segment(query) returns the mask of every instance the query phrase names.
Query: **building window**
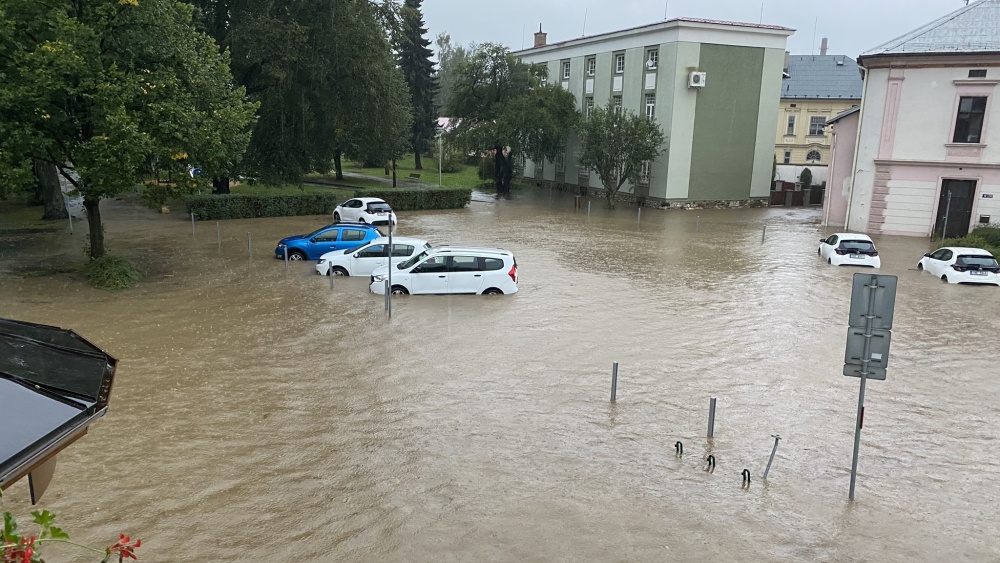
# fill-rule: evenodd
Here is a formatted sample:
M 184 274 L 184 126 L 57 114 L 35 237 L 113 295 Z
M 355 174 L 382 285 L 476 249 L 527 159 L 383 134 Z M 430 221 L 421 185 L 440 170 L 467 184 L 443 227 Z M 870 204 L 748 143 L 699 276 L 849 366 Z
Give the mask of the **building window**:
M 563 75 L 563 79 L 569 80 L 570 76 L 571 65 L 569 61 L 568 61 L 562 63 Z
M 651 94 L 647 94 L 645 97 L 645 111 L 647 119 L 651 121 L 655 119 L 655 95 Z
M 959 107 L 953 140 L 954 143 L 979 143 L 984 119 L 987 97 L 961 97 L 959 103 Z
M 985 78 L 987 75 L 987 69 L 973 69 L 969 70 L 968 77 L 971 78 Z
M 794 135 L 795 121 L 795 115 L 789 115 L 788 118 L 786 131 L 786 135 Z
M 647 51 L 646 63 L 645 63 L 647 70 L 655 70 L 658 65 L 658 51 L 654 49 Z
M 791 159 L 791 151 L 784 151 L 783 160 L 783 164 L 789 164 Z
M 810 150 L 807 155 L 806 160 L 817 162 L 821 160 L 821 153 L 817 150 Z
M 594 100 L 591 96 L 585 99 L 585 117 L 589 119 L 591 117 L 594 106 Z
M 809 136 L 824 136 L 824 131 L 826 120 L 825 116 L 811 116 L 810 119 L 809 132 Z
M 625 54 L 618 54 L 615 58 L 615 70 L 616 74 L 622 74 L 625 69 Z
M 618 95 L 613 97 L 613 106 L 616 113 L 620 114 L 622 110 L 622 96 Z
M 587 72 L 586 70 L 588 76 L 594 76 L 596 73 L 596 58 L 588 58 L 587 61 Z
M 649 185 L 651 166 L 651 161 L 642 161 L 640 169 L 639 184 L 647 186 Z

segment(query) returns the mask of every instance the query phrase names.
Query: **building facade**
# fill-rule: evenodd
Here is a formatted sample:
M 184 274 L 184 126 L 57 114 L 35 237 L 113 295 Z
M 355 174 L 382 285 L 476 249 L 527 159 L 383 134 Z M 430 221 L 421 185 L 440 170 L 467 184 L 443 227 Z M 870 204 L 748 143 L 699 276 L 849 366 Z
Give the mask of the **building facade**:
M 863 84 L 856 61 L 845 55 L 826 55 L 826 41 L 824 37 L 820 55 L 788 55 L 783 79 L 775 144 L 775 160 L 777 164 L 777 181 L 796 183 L 803 169 L 809 168 L 813 177 L 813 183 L 818 185 L 826 181 L 830 159 L 831 137 L 825 123 L 842 112 L 860 104 Z
M 641 186 L 624 185 L 621 191 L 664 201 L 702 202 L 709 201 L 745 202 L 768 197 L 772 174 L 773 132 L 777 118 L 785 44 L 794 30 L 773 26 L 689 19 L 675 19 L 645 26 L 547 45 L 544 33 L 536 34 L 535 47 L 513 53 L 525 62 L 547 65 L 549 80 L 573 93 L 584 116 L 592 106 L 611 104 L 657 120 L 667 138 L 664 154 L 644 168 Z M 572 135 L 565 150 L 554 162 L 526 163 L 525 176 L 540 181 L 568 186 L 603 189 L 596 173 L 578 166 L 578 140 Z
M 833 159 L 850 158 L 853 162 L 845 191 L 829 193 L 823 214 L 828 224 L 868 233 L 922 236 L 941 235 L 947 225 L 946 237 L 962 236 L 979 224 L 1000 220 L 1000 104 L 993 103 L 1000 83 L 1000 0 L 978 0 L 946 16 L 863 54 L 858 61 L 864 72 L 864 90 L 854 154 L 839 142 Z

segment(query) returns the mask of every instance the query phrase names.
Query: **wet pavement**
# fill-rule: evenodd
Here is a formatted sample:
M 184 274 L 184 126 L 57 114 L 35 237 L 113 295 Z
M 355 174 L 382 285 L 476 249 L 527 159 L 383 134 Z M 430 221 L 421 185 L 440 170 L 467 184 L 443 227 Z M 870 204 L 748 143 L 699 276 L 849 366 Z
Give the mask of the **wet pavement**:
M 497 246 L 513 250 L 519 264 L 520 292 L 512 297 L 412 296 L 395 298 L 391 322 L 363 279 L 319 277 L 311 262 L 285 265 L 271 254 L 278 238 L 321 226 L 323 217 L 222 221 L 220 250 L 215 222 L 191 222 L 113 201 L 103 207 L 110 251 L 133 258 L 147 277 L 137 288 L 117 294 L 93 289 L 66 267 L 81 260 L 82 231 L 0 243 L 0 316 L 72 328 L 121 360 L 109 414 L 63 454 L 41 507 L 54 511 L 75 540 L 98 544 L 122 531 L 141 537 L 146 560 L 302 561 L 996 561 L 1000 471 L 997 345 L 1000 288 L 948 286 L 913 269 L 929 243 L 924 239 L 876 237 L 884 273 L 900 276 L 888 380 L 869 382 L 856 502 L 847 500 L 859 380 L 841 375 L 851 277 L 858 270 L 826 266 L 814 254 L 823 230 L 818 209 L 662 211 L 624 206 L 608 212 L 598 198 L 574 212 L 571 196 L 528 190 L 511 201 L 474 202 L 465 210 L 401 213 L 399 234 L 445 243 Z M 3 506 L 27 515 L 27 483 L 9 488 Z M 783 436 L 767 482 L 761 479 L 774 433 Z M 719 397 L 714 441 L 705 438 L 711 396 Z M 620 362 L 617 403 L 609 403 L 611 362 Z M 31 263 L 63 273 L 24 277 Z M 750 489 L 740 488 L 743 468 L 753 473 Z M 714 473 L 704 470 L 710 452 L 719 461 Z

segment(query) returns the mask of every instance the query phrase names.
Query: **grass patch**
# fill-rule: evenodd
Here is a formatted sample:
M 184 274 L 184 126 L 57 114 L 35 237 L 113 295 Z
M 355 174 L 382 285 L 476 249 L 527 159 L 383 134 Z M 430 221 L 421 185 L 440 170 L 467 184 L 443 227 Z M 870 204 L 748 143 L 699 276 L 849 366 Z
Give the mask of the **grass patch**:
M 397 183 L 402 184 L 407 182 L 407 176 L 412 173 L 417 173 L 421 175 L 419 182 L 436 186 L 439 179 L 437 158 L 422 158 L 423 170 L 415 170 L 414 157 L 412 153 L 397 161 L 396 166 Z M 478 176 L 479 165 L 462 165 L 458 172 L 445 172 L 441 174 L 441 185 L 445 187 L 468 188 L 478 188 L 483 183 Z M 381 178 L 392 178 L 385 175 L 384 168 L 365 168 L 359 163 L 345 162 L 343 171 L 361 174 Z
M 84 266 L 84 272 L 89 283 L 96 288 L 112 290 L 120 290 L 134 286 L 141 278 L 139 272 L 129 260 L 121 257 L 106 255 L 100 258 L 93 260 Z
M 50 221 L 41 219 L 44 212 L 43 206 L 30 206 L 22 199 L 13 198 L 13 199 L 0 200 L 0 230 L 21 230 L 27 232 L 48 232 L 57 230 L 56 225 L 63 225 L 58 221 Z

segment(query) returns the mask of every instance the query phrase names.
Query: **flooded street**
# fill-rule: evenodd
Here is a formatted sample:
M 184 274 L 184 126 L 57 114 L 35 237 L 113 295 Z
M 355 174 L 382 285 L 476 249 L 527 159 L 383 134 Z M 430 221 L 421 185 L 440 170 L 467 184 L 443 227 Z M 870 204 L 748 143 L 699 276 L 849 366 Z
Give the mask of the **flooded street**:
M 278 238 L 321 226 L 323 217 L 223 221 L 220 252 L 214 222 L 198 223 L 194 235 L 185 219 L 107 201 L 104 208 L 109 249 L 134 259 L 147 276 L 137 288 L 116 294 L 89 288 L 80 275 L 23 276 L 25 261 L 53 267 L 81 259 L 83 232 L 44 235 L 18 253 L 6 242 L 0 255 L 0 316 L 73 329 L 121 360 L 108 415 L 63 454 L 41 507 L 54 511 L 75 540 L 100 545 L 123 531 L 142 538 L 141 560 L 162 561 L 983 561 L 1000 559 L 1000 421 L 997 337 L 1000 332 L 1000 288 L 947 285 L 913 269 L 928 246 L 926 239 L 876 237 L 884 273 L 900 276 L 887 381 L 868 382 L 856 502 L 847 501 L 859 380 L 841 375 L 852 277 L 858 269 L 829 267 L 817 257 L 820 212 L 812 209 L 661 211 L 623 206 L 610 213 L 600 199 L 574 213 L 571 197 L 520 191 L 514 201 L 472 204 L 465 210 L 400 213 L 399 235 L 425 237 L 433 243 L 499 246 L 515 252 L 521 291 L 514 296 L 407 296 L 394 299 L 391 322 L 365 279 L 317 277 L 313 262 L 285 265 L 271 254 Z M 28 521 L 27 480 L 8 490 L 3 505 Z M 714 440 L 705 439 L 711 396 L 719 397 Z M 774 434 L 782 437 L 767 483 L 761 479 Z M 620 362 L 617 403 L 609 403 L 611 364 Z M 50 550 L 74 561 L 90 561 L 75 551 Z M 744 467 L 754 475 L 749 490 L 740 487 Z M 715 472 L 704 471 L 709 452 L 719 460 Z M 247 256 L 247 233 L 252 232 L 253 258 Z M 684 443 L 684 457 L 675 456 L 675 441 Z

